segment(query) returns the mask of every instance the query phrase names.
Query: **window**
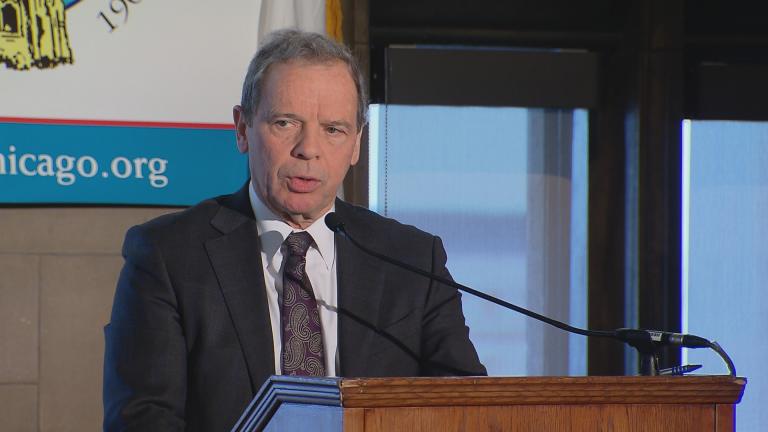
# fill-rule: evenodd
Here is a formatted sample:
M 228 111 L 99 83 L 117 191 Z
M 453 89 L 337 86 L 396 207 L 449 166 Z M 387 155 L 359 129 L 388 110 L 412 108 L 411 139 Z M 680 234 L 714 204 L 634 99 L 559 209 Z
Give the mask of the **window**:
M 765 332 L 768 327 L 768 291 L 765 286 L 768 276 L 768 226 L 766 220 L 768 210 L 768 122 L 720 121 L 684 121 L 683 298 L 683 330 L 718 341 L 733 359 L 739 375 L 749 379 L 742 402 L 737 406 L 737 430 L 742 431 L 759 430 L 768 420 L 768 413 L 762 408 L 768 404 L 768 379 L 764 372 L 764 362 L 768 355 Z M 706 374 L 727 374 L 727 368 L 713 352 L 702 350 L 683 350 L 683 363 L 705 365 L 699 372 Z
M 370 117 L 370 209 L 441 236 L 448 253 L 448 266 L 456 281 L 582 328 L 586 324 L 587 148 L 587 110 L 566 110 L 502 107 L 373 105 Z M 481 358 L 491 375 L 586 375 L 586 338 L 567 333 L 464 293 L 464 311 Z

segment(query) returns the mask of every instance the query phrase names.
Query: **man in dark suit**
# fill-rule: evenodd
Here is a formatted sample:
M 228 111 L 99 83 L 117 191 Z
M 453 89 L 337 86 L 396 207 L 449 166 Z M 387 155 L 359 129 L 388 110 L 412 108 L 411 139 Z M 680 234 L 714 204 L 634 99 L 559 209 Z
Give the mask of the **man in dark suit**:
M 445 252 L 439 238 L 334 198 L 349 167 L 357 162 L 366 104 L 362 77 L 348 50 L 320 35 L 289 31 L 275 33 L 252 60 L 245 80 L 241 105 L 234 107 L 238 149 L 248 154 L 251 180 L 235 194 L 207 200 L 183 212 L 164 216 L 128 231 L 123 248 L 125 264 L 118 283 L 110 324 L 106 328 L 104 391 L 105 430 L 169 431 L 174 430 L 209 431 L 229 430 L 267 377 L 274 373 L 333 376 L 485 375 L 485 371 L 470 340 L 457 291 L 360 253 L 345 239 L 324 226 L 323 217 L 334 210 L 352 235 L 378 251 L 448 278 Z M 304 242 L 304 250 L 295 252 L 295 244 Z

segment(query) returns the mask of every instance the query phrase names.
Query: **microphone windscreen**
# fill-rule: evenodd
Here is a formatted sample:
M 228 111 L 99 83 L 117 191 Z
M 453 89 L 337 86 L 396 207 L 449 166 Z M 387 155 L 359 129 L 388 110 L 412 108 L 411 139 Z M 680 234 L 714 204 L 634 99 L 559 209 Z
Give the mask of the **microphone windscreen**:
M 337 233 L 341 232 L 344 224 L 340 217 L 336 213 L 332 212 L 327 214 L 324 220 L 328 228 L 334 232 Z

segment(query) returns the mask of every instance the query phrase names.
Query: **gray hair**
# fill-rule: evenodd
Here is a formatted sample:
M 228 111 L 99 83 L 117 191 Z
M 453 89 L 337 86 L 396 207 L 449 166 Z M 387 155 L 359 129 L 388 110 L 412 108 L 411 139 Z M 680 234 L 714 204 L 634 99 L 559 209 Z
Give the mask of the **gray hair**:
M 334 41 L 322 34 L 306 32 L 293 29 L 283 29 L 268 34 L 265 42 L 251 60 L 243 85 L 241 101 L 241 107 L 247 123 L 250 125 L 259 103 L 260 96 L 263 89 L 264 78 L 270 66 L 276 63 L 284 63 L 293 60 L 301 60 L 313 63 L 323 63 L 339 61 L 347 65 L 358 94 L 357 119 L 358 130 L 362 129 L 366 121 L 368 104 L 363 77 L 359 66 L 347 47 Z

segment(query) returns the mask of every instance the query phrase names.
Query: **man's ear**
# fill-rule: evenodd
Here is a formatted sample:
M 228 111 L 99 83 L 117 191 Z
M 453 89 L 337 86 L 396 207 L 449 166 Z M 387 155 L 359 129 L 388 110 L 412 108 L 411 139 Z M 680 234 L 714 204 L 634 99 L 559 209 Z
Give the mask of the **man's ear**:
M 236 104 L 233 108 L 233 116 L 234 124 L 236 129 L 236 133 L 237 147 L 240 152 L 244 154 L 248 152 L 249 145 L 247 137 L 247 126 L 246 117 L 241 106 Z
M 361 139 L 363 131 L 363 127 L 357 134 L 354 146 L 352 157 L 350 163 L 351 167 L 352 166 L 356 165 L 359 160 L 361 143 Z

